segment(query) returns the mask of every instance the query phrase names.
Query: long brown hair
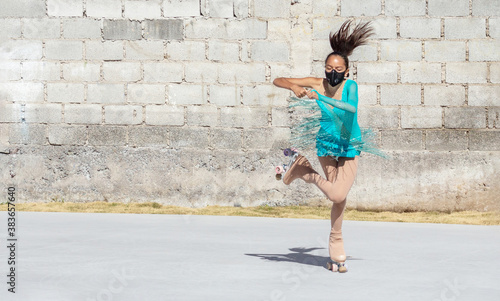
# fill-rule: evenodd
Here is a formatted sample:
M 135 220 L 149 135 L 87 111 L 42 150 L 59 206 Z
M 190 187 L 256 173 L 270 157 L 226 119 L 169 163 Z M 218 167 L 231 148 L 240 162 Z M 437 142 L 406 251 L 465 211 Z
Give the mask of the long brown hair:
M 350 67 L 349 66 L 348 56 L 352 54 L 353 50 L 359 46 L 364 45 L 368 43 L 368 38 L 375 33 L 372 31 L 375 30 L 371 26 L 371 21 L 366 22 L 357 24 L 350 34 L 351 25 L 354 20 L 346 20 L 341 26 L 337 32 L 329 35 L 330 44 L 333 51 L 329 54 L 325 60 L 325 65 L 328 58 L 332 55 L 339 55 L 345 60 L 346 68 Z

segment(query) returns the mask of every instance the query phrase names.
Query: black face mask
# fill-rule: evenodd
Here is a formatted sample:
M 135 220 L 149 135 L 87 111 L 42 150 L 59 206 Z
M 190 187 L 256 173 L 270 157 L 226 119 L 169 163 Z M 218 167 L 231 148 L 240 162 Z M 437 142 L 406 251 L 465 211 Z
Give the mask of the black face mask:
M 332 70 L 331 72 L 327 72 L 325 71 L 326 78 L 331 86 L 335 86 L 340 83 L 344 80 L 345 71 L 341 73 L 336 72 L 336 70 Z

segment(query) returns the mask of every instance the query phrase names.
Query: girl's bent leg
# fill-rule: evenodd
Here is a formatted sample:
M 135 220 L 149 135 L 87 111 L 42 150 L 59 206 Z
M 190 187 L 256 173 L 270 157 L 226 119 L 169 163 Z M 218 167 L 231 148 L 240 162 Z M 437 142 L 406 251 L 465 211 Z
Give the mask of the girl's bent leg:
M 352 158 L 340 157 L 338 160 L 338 164 L 336 170 L 336 175 L 334 181 L 332 182 L 323 178 L 317 173 L 311 173 L 307 174 L 302 178 L 309 183 L 313 183 L 334 203 L 342 203 L 345 199 L 353 184 L 356 176 L 358 163 L 358 156 Z M 319 157 L 324 170 L 334 170 L 328 165 L 326 160 L 332 160 L 325 157 Z M 325 171 L 328 177 L 329 172 Z

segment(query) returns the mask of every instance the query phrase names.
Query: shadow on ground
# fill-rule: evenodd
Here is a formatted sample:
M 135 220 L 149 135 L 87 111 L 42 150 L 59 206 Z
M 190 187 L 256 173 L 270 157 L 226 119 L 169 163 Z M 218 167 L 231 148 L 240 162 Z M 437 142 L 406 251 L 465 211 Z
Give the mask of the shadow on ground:
M 307 265 L 325 267 L 326 269 L 326 263 L 330 261 L 330 257 L 311 254 L 308 254 L 316 250 L 325 249 L 321 247 L 305 248 L 301 247 L 289 248 L 292 253 L 282 254 L 246 254 L 244 255 L 257 257 L 265 260 L 283 262 L 293 262 Z M 352 256 L 347 256 L 347 260 L 362 260 L 360 259 L 350 257 Z

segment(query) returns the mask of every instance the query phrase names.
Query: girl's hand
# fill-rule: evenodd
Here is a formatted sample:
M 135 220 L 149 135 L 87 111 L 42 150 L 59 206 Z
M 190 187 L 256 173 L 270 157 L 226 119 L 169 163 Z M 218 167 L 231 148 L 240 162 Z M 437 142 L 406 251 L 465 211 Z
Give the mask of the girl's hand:
M 314 99 L 318 99 L 318 96 L 316 92 L 311 90 L 312 91 L 307 91 L 307 94 L 305 94 L 309 97 L 307 98 Z
M 302 87 L 301 87 L 297 85 L 293 85 L 291 88 L 292 92 L 293 91 L 297 97 L 301 98 L 307 95 L 307 90 Z

